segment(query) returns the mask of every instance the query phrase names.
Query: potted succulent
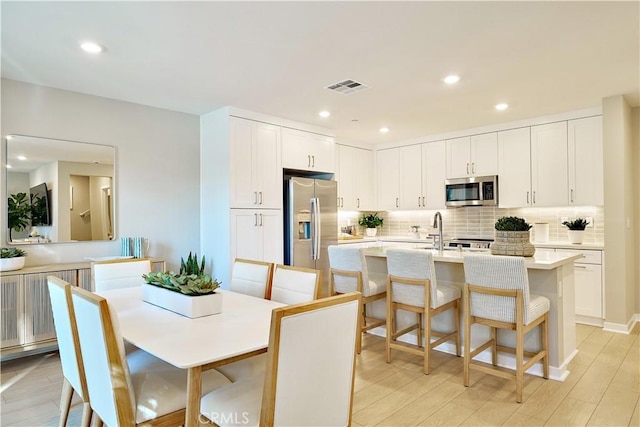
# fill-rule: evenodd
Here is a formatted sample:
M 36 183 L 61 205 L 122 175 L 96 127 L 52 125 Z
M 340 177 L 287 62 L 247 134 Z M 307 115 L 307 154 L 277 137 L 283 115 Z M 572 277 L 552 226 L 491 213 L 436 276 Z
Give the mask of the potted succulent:
M 24 250 L 16 248 L 6 248 L 2 247 L 4 248 L 0 248 L 0 271 L 9 271 L 18 270 L 24 267 L 26 253 Z
M 172 271 L 155 273 L 151 272 L 142 276 L 146 283 L 143 286 L 143 300 L 150 303 L 175 312 L 187 317 L 194 318 L 220 313 L 222 309 L 222 294 L 216 291 L 221 284 L 210 275 L 205 273 L 205 257 L 203 256 L 200 265 L 198 261 L 198 256 L 190 252 L 186 261 L 181 257 L 180 272 L 176 274 Z
M 532 256 L 535 254 L 535 248 L 530 241 L 530 230 L 532 226 L 528 224 L 524 218 L 510 216 L 512 217 L 502 217 L 497 220 L 495 224 L 495 241 L 490 245 L 491 253 L 495 255 Z
M 383 218 L 379 217 L 377 212 L 373 213 L 365 214 L 359 219 L 359 225 L 360 225 L 366 228 L 366 235 L 369 237 L 373 237 L 376 235 L 378 226 L 383 227 Z
M 12 231 L 20 232 L 30 225 L 29 221 L 31 216 L 31 206 L 26 193 L 20 192 L 21 193 L 12 194 L 8 199 L 8 217 L 9 239 L 10 243 L 12 240 Z
M 586 219 L 580 218 L 576 218 L 575 220 L 569 221 L 565 221 L 561 224 L 568 227 L 568 232 L 567 230 L 569 241 L 573 244 L 581 244 L 584 239 L 584 231 L 586 227 L 589 223 Z

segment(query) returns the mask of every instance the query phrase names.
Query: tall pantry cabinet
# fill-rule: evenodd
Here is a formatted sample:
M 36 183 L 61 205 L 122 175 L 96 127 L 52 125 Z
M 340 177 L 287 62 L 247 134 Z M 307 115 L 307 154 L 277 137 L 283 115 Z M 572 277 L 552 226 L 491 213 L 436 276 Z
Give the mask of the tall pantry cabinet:
M 200 212 L 201 224 L 201 254 L 212 261 L 212 273 L 225 287 L 229 284 L 232 262 L 237 257 L 283 263 L 283 244 L 281 137 L 279 126 L 235 116 L 229 107 L 201 116 L 201 157 L 200 172 L 201 194 Z

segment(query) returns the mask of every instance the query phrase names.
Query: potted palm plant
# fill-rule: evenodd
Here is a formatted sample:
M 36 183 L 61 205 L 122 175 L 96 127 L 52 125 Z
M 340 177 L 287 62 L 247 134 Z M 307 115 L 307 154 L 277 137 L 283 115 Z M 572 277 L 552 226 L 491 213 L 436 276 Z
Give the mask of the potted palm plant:
M 535 248 L 530 241 L 530 230 L 532 226 L 527 223 L 524 218 L 516 217 L 502 217 L 497 220 L 495 224 L 495 240 L 490 246 L 491 253 L 495 255 L 529 256 L 533 256 L 535 252 Z
M 575 220 L 569 221 L 564 221 L 562 224 L 569 228 L 567 230 L 569 241 L 573 244 L 581 244 L 584 239 L 584 231 L 586 227 L 589 223 L 586 219 L 580 218 L 576 218 Z
M 0 248 L 0 271 L 9 271 L 18 270 L 24 267 L 26 253 L 24 250 L 16 248 Z
M 360 225 L 366 228 L 366 235 L 369 237 L 373 237 L 376 235 L 378 226 L 383 227 L 383 218 L 379 217 L 377 212 L 373 213 L 365 214 L 359 219 L 359 225 Z
M 155 273 L 151 272 L 142 276 L 146 283 L 143 286 L 143 300 L 187 317 L 194 318 L 220 313 L 222 309 L 222 294 L 216 291 L 221 284 L 210 275 L 205 273 L 205 257 L 203 256 L 200 265 L 198 261 L 198 256 L 190 252 L 186 262 L 182 257 L 180 270 L 177 274 L 172 271 Z

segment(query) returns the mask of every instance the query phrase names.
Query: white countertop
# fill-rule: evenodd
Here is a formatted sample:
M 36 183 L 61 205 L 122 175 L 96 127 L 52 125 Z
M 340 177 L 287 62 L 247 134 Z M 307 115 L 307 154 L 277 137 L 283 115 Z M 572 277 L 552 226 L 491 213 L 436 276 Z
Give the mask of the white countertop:
M 579 254 L 570 254 L 566 252 L 536 252 L 533 257 L 525 257 L 526 268 L 537 269 L 550 270 L 575 261 L 583 257 Z M 433 249 L 422 249 L 431 251 L 434 256 L 434 261 L 439 262 L 462 263 L 464 254 L 474 253 L 490 254 L 489 250 L 445 250 L 441 252 Z M 386 250 L 392 246 L 384 246 L 380 247 L 371 247 L 364 250 L 365 256 L 378 257 L 386 257 Z

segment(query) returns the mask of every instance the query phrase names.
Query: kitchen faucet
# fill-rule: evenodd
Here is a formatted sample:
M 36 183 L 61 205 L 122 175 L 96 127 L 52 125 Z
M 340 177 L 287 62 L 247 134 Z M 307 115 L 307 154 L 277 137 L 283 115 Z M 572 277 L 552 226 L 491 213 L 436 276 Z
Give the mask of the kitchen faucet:
M 443 249 L 443 236 L 442 217 L 441 213 L 438 210 L 434 216 L 433 228 L 438 228 L 438 245 L 437 249 L 440 251 L 444 250 Z

